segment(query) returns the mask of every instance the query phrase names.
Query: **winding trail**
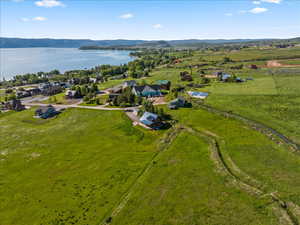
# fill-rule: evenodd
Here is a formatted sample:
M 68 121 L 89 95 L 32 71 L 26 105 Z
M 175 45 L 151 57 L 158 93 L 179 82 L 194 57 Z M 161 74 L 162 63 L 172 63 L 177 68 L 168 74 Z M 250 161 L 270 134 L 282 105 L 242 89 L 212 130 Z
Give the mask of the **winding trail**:
M 187 131 L 197 136 L 206 140 L 210 144 L 211 154 L 211 159 L 215 164 L 218 172 L 224 176 L 229 177 L 232 185 L 252 195 L 254 195 L 260 198 L 267 198 L 272 201 L 273 205 L 273 210 L 275 214 L 278 217 L 280 224 L 291 225 L 299 225 L 300 219 L 300 215 L 299 206 L 292 202 L 286 202 L 280 198 L 276 191 L 269 193 L 264 191 L 262 184 L 258 181 L 251 177 L 240 169 L 232 160 L 229 156 L 224 154 L 219 147 L 216 137 L 205 132 L 200 132 L 188 127 L 184 127 Z M 229 164 L 225 163 L 229 160 Z
M 277 216 L 280 224 L 285 225 L 299 225 L 300 219 L 300 207 L 292 202 L 286 202 L 280 198 L 276 191 L 268 192 L 264 191 L 264 186 L 258 181 L 251 177 L 240 169 L 231 159 L 228 154 L 224 154 L 220 149 L 218 141 L 216 137 L 208 132 L 201 132 L 192 128 L 179 124 L 171 129 L 161 140 L 158 144 L 159 151 L 155 154 L 133 183 L 124 194 L 119 201 L 103 219 L 101 224 L 105 225 L 109 225 L 112 221 L 126 205 L 134 192 L 138 186 L 143 183 L 144 178 L 149 172 L 153 166 L 155 161 L 159 159 L 160 154 L 168 149 L 180 132 L 185 131 L 190 133 L 195 136 L 205 140 L 209 144 L 209 148 L 211 152 L 211 159 L 214 163 L 217 171 L 220 175 L 230 178 L 228 180 L 229 184 L 239 189 L 259 198 L 265 198 L 271 201 L 271 205 L 275 215 Z

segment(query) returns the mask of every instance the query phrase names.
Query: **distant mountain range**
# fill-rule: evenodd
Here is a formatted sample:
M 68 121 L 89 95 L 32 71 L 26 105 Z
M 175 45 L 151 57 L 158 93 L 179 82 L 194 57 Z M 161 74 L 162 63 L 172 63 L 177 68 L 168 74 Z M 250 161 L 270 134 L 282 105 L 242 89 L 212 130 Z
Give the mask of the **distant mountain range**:
M 230 44 L 258 42 L 300 42 L 300 38 L 286 39 L 234 39 L 228 40 L 226 39 L 205 40 L 194 39 L 182 40 L 160 41 L 131 40 L 117 39 L 119 40 L 101 40 L 79 39 L 32 39 L 16 38 L 12 38 L 0 37 L 0 48 L 19 48 L 42 47 L 69 48 L 78 48 L 84 46 L 93 46 L 106 47 L 115 46 L 122 47 L 122 46 L 126 47 L 130 46 L 135 47 L 173 47 L 196 46 L 200 46 L 204 44 L 210 44 L 214 45 L 219 44 Z

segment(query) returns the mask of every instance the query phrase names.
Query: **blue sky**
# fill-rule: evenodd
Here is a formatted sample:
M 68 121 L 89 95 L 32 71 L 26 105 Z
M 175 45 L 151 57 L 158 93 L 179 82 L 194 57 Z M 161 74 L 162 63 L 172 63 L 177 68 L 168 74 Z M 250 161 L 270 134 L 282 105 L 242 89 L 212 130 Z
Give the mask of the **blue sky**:
M 1 14 L 1 28 L 0 37 L 51 38 L 94 39 L 98 40 L 107 39 L 140 39 L 151 40 L 192 39 L 215 39 L 222 38 L 226 39 L 239 38 L 287 38 L 300 36 L 300 0 L 0 0 Z

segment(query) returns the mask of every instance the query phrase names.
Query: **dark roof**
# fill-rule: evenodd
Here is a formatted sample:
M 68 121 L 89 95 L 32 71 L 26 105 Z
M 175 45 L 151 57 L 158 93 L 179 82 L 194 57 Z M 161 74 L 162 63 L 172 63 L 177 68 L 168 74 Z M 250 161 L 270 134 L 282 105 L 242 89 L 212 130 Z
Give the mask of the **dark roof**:
M 179 96 L 179 97 L 171 101 L 170 101 L 169 105 L 184 105 L 185 103 L 185 99 L 181 96 Z
M 155 90 L 156 91 L 160 91 L 161 89 L 160 85 L 143 85 L 139 86 L 135 86 L 134 88 L 137 92 L 141 92 L 145 89 L 144 88 L 148 86 L 149 87 Z
M 40 112 L 41 113 L 45 113 L 49 110 L 48 109 L 54 108 L 53 109 L 55 108 L 51 105 L 47 105 L 49 106 L 43 106 L 39 107 L 36 111 Z

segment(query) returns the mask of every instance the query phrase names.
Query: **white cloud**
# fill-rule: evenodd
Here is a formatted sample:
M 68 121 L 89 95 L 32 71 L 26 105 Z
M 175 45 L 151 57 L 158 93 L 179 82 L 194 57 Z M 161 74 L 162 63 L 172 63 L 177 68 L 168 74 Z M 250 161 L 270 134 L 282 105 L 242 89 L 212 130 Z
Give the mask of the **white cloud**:
M 20 19 L 24 22 L 27 22 L 31 20 L 28 18 L 22 18 Z
M 44 7 L 49 8 L 56 7 L 61 6 L 59 7 L 64 7 L 65 5 L 61 2 L 57 0 L 39 0 L 41 1 L 36 1 L 35 4 L 36 5 L 40 7 Z
M 47 18 L 38 16 L 39 17 L 35 17 L 31 20 L 36 21 L 43 21 L 47 20 Z
M 32 18 L 27 18 L 25 17 L 21 18 L 21 21 L 25 22 L 34 21 L 43 21 L 47 20 L 47 18 L 39 16 Z
M 262 3 L 259 1 L 253 1 L 252 3 L 256 5 L 260 5 Z
M 158 29 L 159 29 L 163 28 L 163 25 L 159 24 L 155 24 L 154 23 L 153 28 Z
M 255 8 L 254 8 L 248 11 L 251 13 L 256 14 L 258 14 L 263 13 L 269 10 L 267 8 L 263 8 L 257 7 Z
M 129 19 L 134 17 L 134 15 L 130 13 L 128 13 L 121 15 L 120 18 L 125 19 Z
M 283 1 L 281 0 L 261 0 L 262 2 L 271 3 L 279 4 Z
M 225 16 L 233 16 L 233 14 L 231 13 L 225 13 Z

